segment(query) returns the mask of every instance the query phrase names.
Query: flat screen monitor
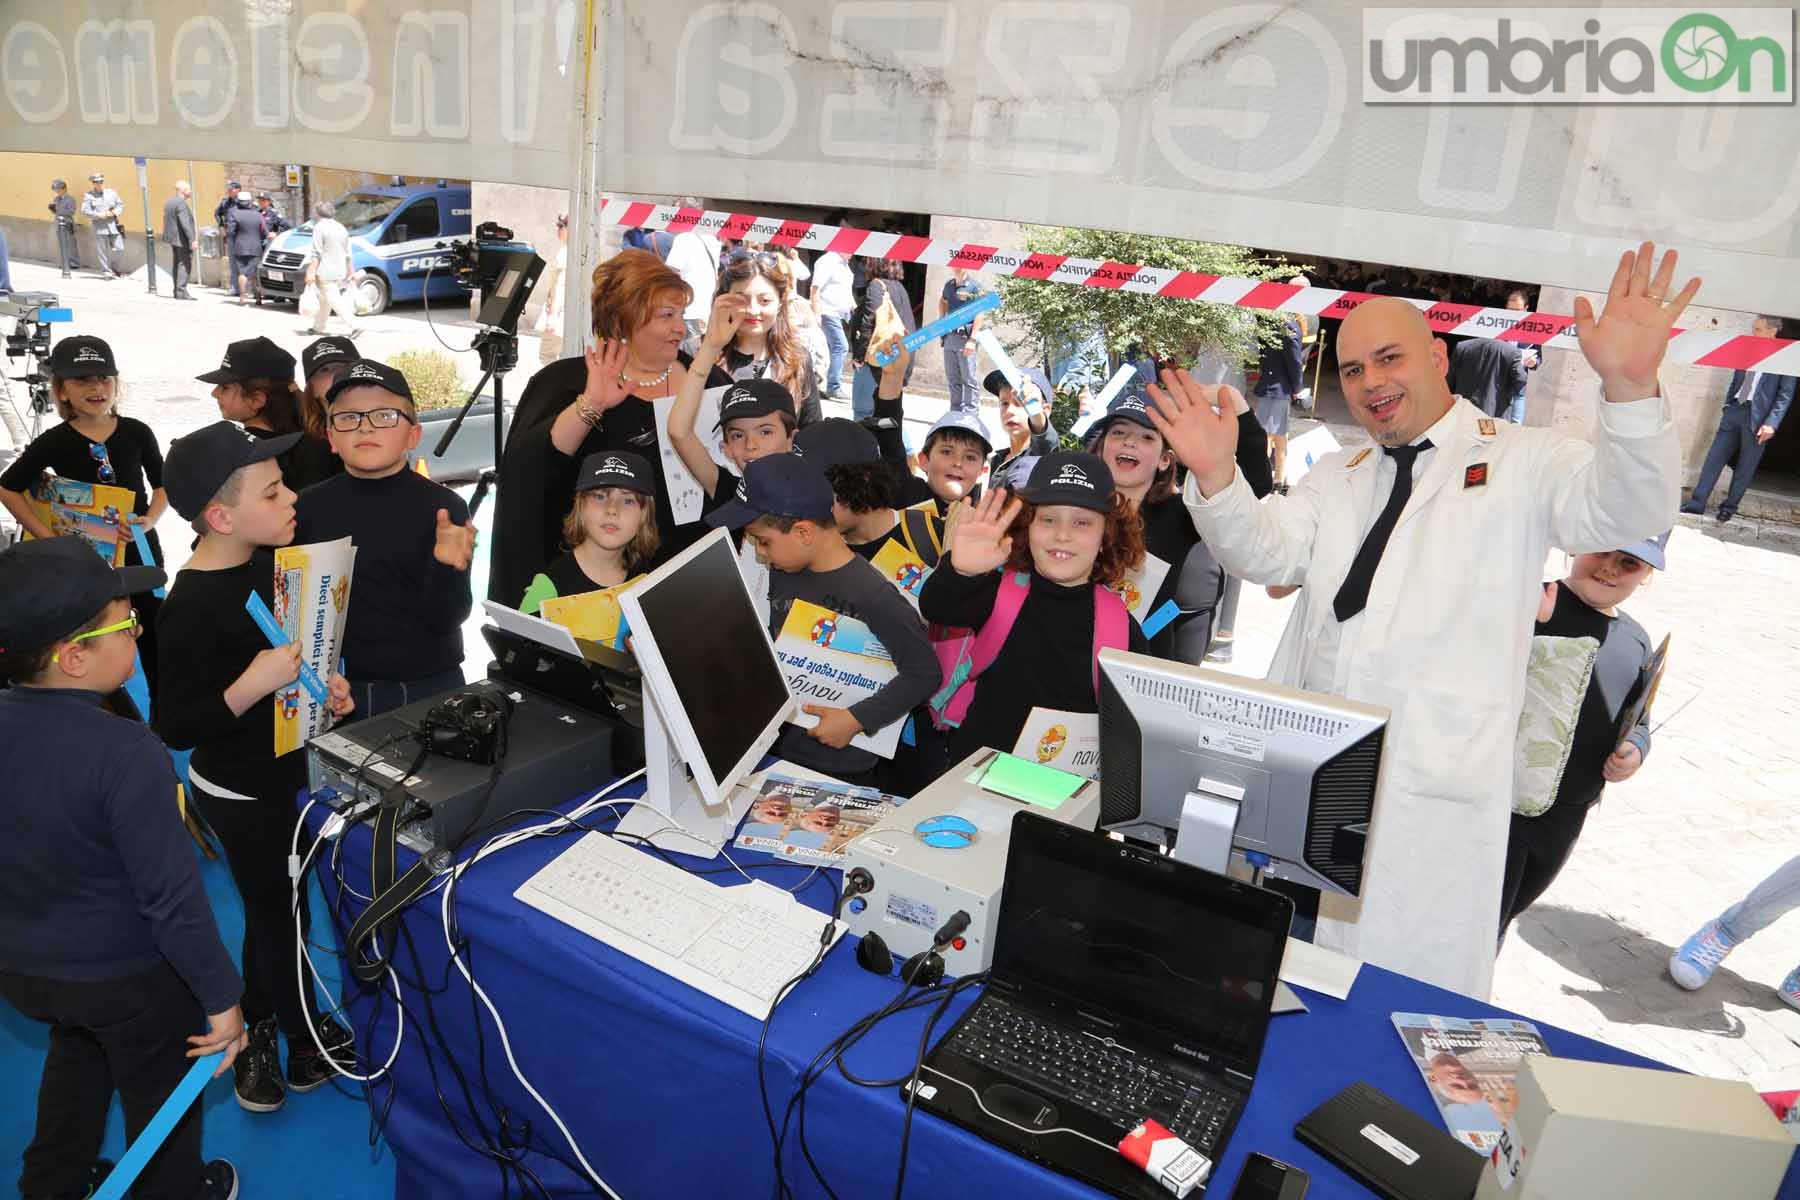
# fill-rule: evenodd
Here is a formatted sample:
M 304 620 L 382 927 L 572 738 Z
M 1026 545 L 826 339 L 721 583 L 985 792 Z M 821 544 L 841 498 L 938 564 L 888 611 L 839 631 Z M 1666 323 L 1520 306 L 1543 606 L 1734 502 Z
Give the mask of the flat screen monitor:
M 1098 656 L 1102 827 L 1137 839 L 1162 842 L 1176 858 L 1224 873 L 1234 852 L 1249 857 L 1268 875 L 1330 892 L 1359 895 L 1389 711 L 1379 707 L 1109 648 Z
M 794 707 L 771 640 L 744 581 L 728 532 L 716 529 L 619 597 L 642 677 L 648 802 L 671 823 L 714 850 L 731 836 L 736 821 L 730 796 L 738 783 L 758 766 Z M 683 849 L 677 837 L 658 842 Z

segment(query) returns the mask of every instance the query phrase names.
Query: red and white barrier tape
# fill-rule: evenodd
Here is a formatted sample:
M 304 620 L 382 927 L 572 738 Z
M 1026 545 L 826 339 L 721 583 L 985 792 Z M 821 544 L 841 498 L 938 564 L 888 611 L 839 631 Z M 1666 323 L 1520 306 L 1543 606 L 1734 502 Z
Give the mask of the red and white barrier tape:
M 1340 318 L 1372 296 L 1365 293 L 1042 254 L 794 220 L 613 199 L 603 203 L 600 223 L 679 233 L 699 227 L 726 238 L 969 269 L 1024 278 L 1113 289 L 1264 310 Z M 1438 334 L 1481 336 L 1564 349 L 1578 349 L 1573 316 L 1526 312 L 1468 304 L 1442 303 L 1409 298 Z M 1672 335 L 1665 362 L 1800 376 L 1800 341 L 1677 328 Z

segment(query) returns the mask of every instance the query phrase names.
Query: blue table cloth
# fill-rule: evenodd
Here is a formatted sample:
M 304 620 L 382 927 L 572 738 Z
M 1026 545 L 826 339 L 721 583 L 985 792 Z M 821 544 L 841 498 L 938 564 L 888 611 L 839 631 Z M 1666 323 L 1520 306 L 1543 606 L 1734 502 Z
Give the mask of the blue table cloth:
M 501 1014 L 517 1065 L 567 1125 L 592 1167 L 626 1199 L 767 1196 L 775 1189 L 775 1155 L 757 1092 L 758 1022 L 514 900 L 513 890 L 569 844 L 579 832 L 533 839 L 494 854 L 464 873 L 455 890 L 454 923 L 476 980 Z M 493 1020 L 449 961 L 438 893 L 405 912 L 395 949 L 406 1029 L 391 1077 L 371 1090 L 397 1164 L 395 1194 L 410 1199 L 528 1194 L 491 1148 L 504 1145 L 552 1195 L 593 1195 L 561 1130 L 514 1077 Z M 1311 1200 L 1370 1195 L 1344 1172 L 1294 1140 L 1294 1122 L 1347 1084 L 1362 1079 L 1436 1120 L 1431 1097 L 1390 1022 L 1395 1010 L 1473 1017 L 1517 1015 L 1374 966 L 1365 966 L 1346 1002 L 1301 990 L 1311 1012 L 1274 1018 L 1249 1104 L 1207 1190 L 1224 1200 L 1253 1149 L 1297 1165 L 1312 1174 Z M 905 1111 L 897 1087 L 858 1088 L 833 1069 L 807 1090 L 806 1146 L 835 1196 L 864 1198 L 893 1194 Z M 806 1064 L 854 1021 L 896 997 L 902 984 L 859 968 L 849 938 L 775 1012 L 761 1066 L 777 1123 Z M 913 1115 L 904 1192 L 908 1196 L 1024 1196 L 1092 1200 L 1094 1190 L 1007 1153 L 927 1113 Z M 863 1078 L 901 1077 L 911 1068 L 930 1008 L 891 1016 L 845 1056 L 850 1069 Z M 733 849 L 750 873 L 828 909 L 839 877 Z M 395 1039 L 392 987 L 356 997 L 350 1010 L 366 1059 L 385 1062 Z M 1649 1067 L 1660 1065 L 1537 1021 L 1552 1054 Z M 362 826 L 346 834 L 335 865 L 347 887 L 366 893 L 371 834 Z M 825 1197 L 790 1124 L 780 1170 L 795 1195 Z M 341 935 L 362 905 L 329 868 L 322 881 Z M 953 999 L 932 1036 L 941 1037 L 975 996 L 973 989 Z M 1793 1165 L 1779 1196 L 1800 1200 L 1800 1165 Z M 728 868 L 711 878 L 727 887 L 744 879 Z M 724 864 L 682 860 L 704 870 Z

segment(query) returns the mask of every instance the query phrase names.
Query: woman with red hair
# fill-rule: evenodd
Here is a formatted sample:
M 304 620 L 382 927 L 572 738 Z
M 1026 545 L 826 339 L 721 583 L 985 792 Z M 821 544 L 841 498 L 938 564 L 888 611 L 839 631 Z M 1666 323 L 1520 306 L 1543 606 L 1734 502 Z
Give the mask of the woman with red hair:
M 539 370 L 529 382 L 513 416 L 500 471 L 495 535 L 490 567 L 489 598 L 511 605 L 536 573 L 560 553 L 560 526 L 574 492 L 578 466 L 585 456 L 607 450 L 628 450 L 660 465 L 660 444 L 652 401 L 677 394 L 691 359 L 680 351 L 691 288 L 651 251 L 627 250 L 601 264 L 594 272 L 591 294 L 591 325 L 597 345 L 582 356 L 563 358 Z M 654 502 L 662 561 L 690 545 L 707 527 L 699 520 L 677 525 L 663 472 L 657 469 Z M 731 382 L 722 373 L 714 372 L 709 387 Z

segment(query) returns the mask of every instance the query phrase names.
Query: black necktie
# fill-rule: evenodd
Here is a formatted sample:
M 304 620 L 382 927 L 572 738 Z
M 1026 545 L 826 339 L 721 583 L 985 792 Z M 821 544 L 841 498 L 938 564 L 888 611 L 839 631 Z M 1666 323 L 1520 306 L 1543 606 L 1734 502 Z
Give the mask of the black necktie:
M 1413 445 L 1384 448 L 1384 452 L 1395 459 L 1396 475 L 1392 490 L 1385 506 L 1363 541 L 1345 578 L 1334 598 L 1334 613 L 1341 623 L 1360 613 L 1366 606 L 1373 577 L 1390 536 L 1412 492 L 1414 462 L 1421 451 L 1431 448 L 1432 443 L 1427 439 Z

